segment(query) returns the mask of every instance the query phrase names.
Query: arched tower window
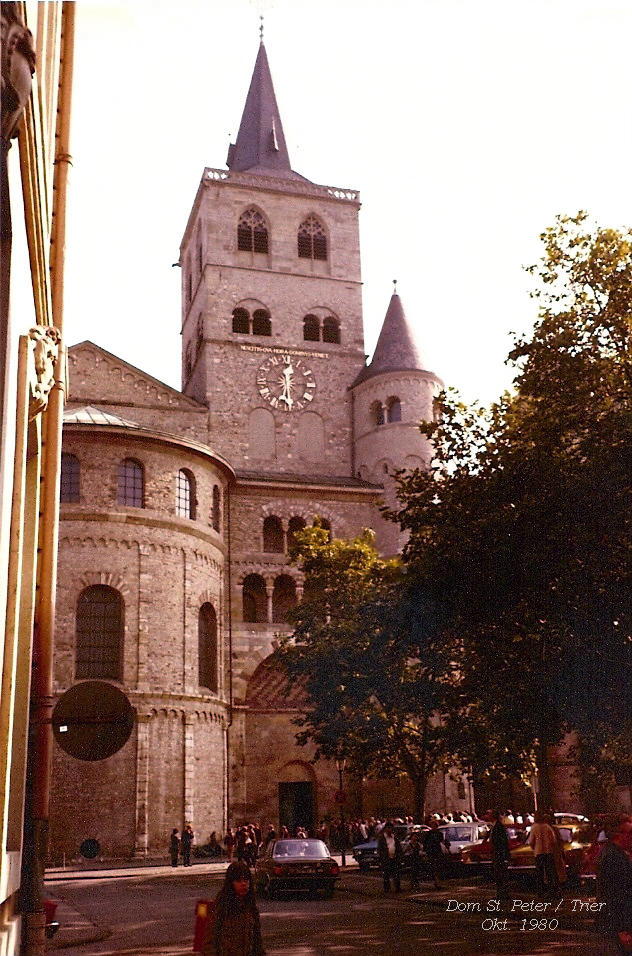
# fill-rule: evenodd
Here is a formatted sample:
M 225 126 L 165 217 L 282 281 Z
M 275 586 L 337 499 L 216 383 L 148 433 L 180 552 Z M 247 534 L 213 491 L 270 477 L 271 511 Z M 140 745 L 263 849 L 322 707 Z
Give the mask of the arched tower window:
M 220 532 L 221 526 L 221 492 L 218 485 L 214 485 L 212 493 L 212 527 L 216 532 Z
M 303 530 L 306 526 L 306 521 L 301 517 L 296 516 L 291 518 L 288 523 L 287 538 L 287 547 L 288 551 L 295 546 L 295 537 L 296 533 Z
M 338 344 L 340 343 L 340 329 L 338 320 L 331 315 L 323 320 L 323 327 L 322 338 L 323 342 Z
M 104 585 L 94 585 L 84 589 L 79 596 L 76 611 L 76 678 L 98 679 L 102 678 L 118 680 L 122 679 L 122 661 L 124 614 L 123 600 L 119 591 Z
M 196 518 L 196 506 L 195 479 L 192 473 L 187 469 L 181 469 L 176 476 L 176 515 L 193 520 Z
M 299 225 L 297 240 L 299 257 L 320 260 L 327 260 L 327 239 L 325 230 L 323 225 L 317 217 L 310 215 Z
M 320 341 L 320 322 L 317 316 L 312 314 L 307 314 L 303 320 L 303 337 L 305 341 Z
M 254 208 L 249 208 L 243 212 L 239 219 L 237 232 L 238 242 L 238 249 L 242 251 L 249 251 L 259 253 L 268 253 L 268 230 L 266 222 L 262 214 Z
M 398 397 L 390 397 L 387 402 L 387 422 L 401 422 L 401 403 Z
M 218 629 L 217 616 L 212 603 L 206 602 L 200 607 L 198 617 L 198 662 L 199 686 L 208 689 L 214 693 L 218 692 Z
M 281 520 L 275 516 L 265 516 L 263 523 L 263 551 L 267 553 L 283 553 L 284 549 L 284 534 Z
M 269 312 L 264 309 L 256 309 L 253 314 L 252 332 L 254 335 L 271 336 L 272 332 L 271 327 L 271 318 Z
M 280 575 L 275 579 L 272 598 L 273 616 L 273 623 L 285 623 L 288 619 L 289 613 L 297 604 L 296 585 L 294 579 L 288 575 Z
M 72 454 L 62 453 L 61 458 L 61 468 L 60 501 L 63 503 L 76 503 L 80 501 L 80 464 L 78 458 Z
M 250 316 L 248 311 L 243 308 L 235 308 L 232 313 L 232 330 L 234 333 L 249 334 L 250 330 Z
M 380 401 L 376 401 L 372 403 L 370 410 L 372 424 L 378 426 L 383 425 L 385 422 L 384 407 Z
M 247 623 L 265 623 L 267 620 L 267 595 L 265 583 L 263 577 L 258 574 L 250 574 L 245 577 L 242 588 L 243 614 L 243 621 Z
M 134 507 L 144 507 L 144 474 L 143 467 L 138 461 L 128 458 L 120 462 L 118 470 L 118 480 L 117 503 L 122 505 Z

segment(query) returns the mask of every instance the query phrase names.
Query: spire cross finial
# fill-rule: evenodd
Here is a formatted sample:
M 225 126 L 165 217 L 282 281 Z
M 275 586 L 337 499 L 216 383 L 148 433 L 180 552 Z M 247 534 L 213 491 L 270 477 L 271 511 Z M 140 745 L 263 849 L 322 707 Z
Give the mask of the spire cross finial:
M 397 294 L 397 279 L 393 279 L 393 294 Z
M 260 41 L 263 42 L 264 32 L 264 16 L 260 14 L 260 26 L 259 30 L 260 36 Z

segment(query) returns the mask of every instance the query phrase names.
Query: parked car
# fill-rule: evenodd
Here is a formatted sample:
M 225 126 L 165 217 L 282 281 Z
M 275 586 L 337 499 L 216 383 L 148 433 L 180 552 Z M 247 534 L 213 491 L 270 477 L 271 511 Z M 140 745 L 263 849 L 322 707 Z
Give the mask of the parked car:
M 271 841 L 256 864 L 254 880 L 257 891 L 272 898 L 279 893 L 299 891 L 314 893 L 319 890 L 324 892 L 326 898 L 331 898 L 339 875 L 339 865 L 333 860 L 325 843 L 317 839 L 285 839 Z
M 555 825 L 562 839 L 564 858 L 571 876 L 578 876 L 582 869 L 584 858 L 593 838 L 593 829 L 588 826 L 561 826 Z M 509 869 L 520 869 L 535 868 L 534 852 L 527 842 L 529 828 L 522 830 L 512 827 L 507 827 L 511 860 Z M 461 862 L 476 864 L 483 866 L 490 865 L 492 858 L 492 847 L 488 834 L 483 840 L 464 846 L 461 852 Z
M 371 868 L 379 866 L 379 860 L 377 850 L 377 835 L 375 837 L 363 843 L 355 845 L 352 849 L 352 855 L 357 862 L 360 870 L 367 871 Z M 419 830 L 426 830 L 429 828 L 422 825 L 416 824 L 402 824 L 394 824 L 394 832 L 397 837 L 402 843 L 404 853 L 405 855 L 410 834 L 414 829 Z
M 44 898 L 43 902 L 45 917 L 45 936 L 49 939 L 53 937 L 59 929 L 60 924 L 55 919 L 56 911 L 58 904 L 55 900 L 48 898 Z
M 589 820 L 585 815 L 561 812 L 555 812 L 554 815 L 556 825 L 567 826 L 576 826 L 588 824 Z
M 451 858 L 456 859 L 460 858 L 462 849 L 466 846 L 470 844 L 484 839 L 490 829 L 489 824 L 484 821 L 478 820 L 469 823 L 454 823 L 442 825 L 437 828 L 442 832 L 448 853 Z

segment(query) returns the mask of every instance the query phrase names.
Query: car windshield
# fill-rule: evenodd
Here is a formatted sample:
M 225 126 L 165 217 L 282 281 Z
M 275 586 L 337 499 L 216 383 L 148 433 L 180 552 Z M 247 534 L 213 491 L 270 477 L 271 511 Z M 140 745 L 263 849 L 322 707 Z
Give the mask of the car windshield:
M 456 826 L 452 827 L 441 828 L 445 838 L 452 841 L 470 841 L 472 838 L 472 828 L 465 826 Z
M 321 840 L 310 839 L 304 840 L 295 839 L 297 840 L 282 840 L 275 843 L 273 854 L 273 858 L 299 858 L 322 859 L 328 858 L 329 854 L 327 848 Z

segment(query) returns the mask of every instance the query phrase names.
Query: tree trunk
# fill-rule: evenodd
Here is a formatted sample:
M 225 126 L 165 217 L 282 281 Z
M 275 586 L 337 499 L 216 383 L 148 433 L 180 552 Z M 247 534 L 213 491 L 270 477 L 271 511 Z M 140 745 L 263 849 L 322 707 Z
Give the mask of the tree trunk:
M 551 785 L 548 746 L 546 743 L 537 743 L 536 759 L 538 775 L 538 810 L 545 811 L 552 808 L 552 789 Z
M 414 822 L 421 823 L 424 821 L 425 813 L 425 798 L 427 783 L 427 774 L 415 774 L 409 773 L 409 777 L 413 785 L 414 798 L 414 811 L 413 809 Z

